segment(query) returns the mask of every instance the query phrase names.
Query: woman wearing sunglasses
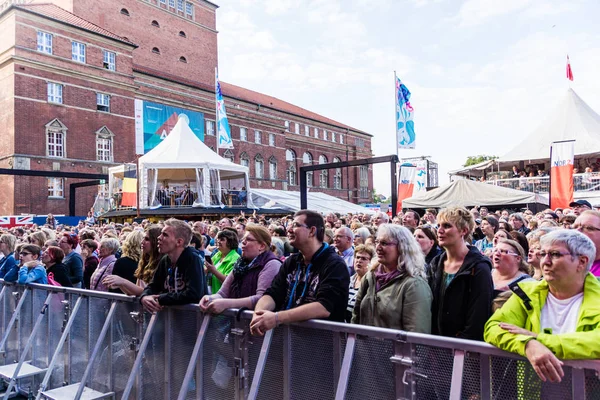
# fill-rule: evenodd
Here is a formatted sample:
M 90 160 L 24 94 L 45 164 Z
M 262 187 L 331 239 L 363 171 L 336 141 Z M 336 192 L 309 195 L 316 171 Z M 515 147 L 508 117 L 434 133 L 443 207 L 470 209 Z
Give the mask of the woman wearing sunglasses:
M 18 283 L 22 284 L 31 283 L 48 284 L 45 266 L 40 261 L 41 248 L 38 245 L 27 244 L 20 247 L 19 255 L 21 262 L 21 266 L 19 270 Z

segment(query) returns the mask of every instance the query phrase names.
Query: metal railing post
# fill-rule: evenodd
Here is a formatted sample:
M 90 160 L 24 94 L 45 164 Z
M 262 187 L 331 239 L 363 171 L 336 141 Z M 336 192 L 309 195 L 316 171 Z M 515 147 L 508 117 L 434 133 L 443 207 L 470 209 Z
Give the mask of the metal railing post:
M 260 385 L 266 364 L 272 340 L 274 329 L 271 329 L 265 334 L 261 348 L 260 355 L 255 369 L 251 386 L 247 400 L 254 400 L 257 398 Z
M 197 362 L 203 363 L 203 357 L 199 357 L 201 351 L 203 347 L 205 337 L 211 318 L 208 314 L 205 314 L 203 318 L 202 324 L 195 343 L 188 365 L 178 397 L 178 400 L 185 400 L 186 396 L 189 391 L 189 387 L 195 371 Z M 203 391 L 203 387 L 202 382 L 196 382 L 196 391 Z M 204 396 L 200 396 L 201 399 Z
M 283 392 L 284 400 L 290 400 L 291 396 L 291 330 L 289 325 L 284 325 L 283 328 Z
M 28 289 L 25 289 L 21 294 L 19 301 L 7 326 L 1 341 L 0 344 L 0 352 L 4 351 L 5 346 L 14 324 L 19 316 L 21 309 L 22 308 L 28 293 Z M 19 292 L 13 292 L 14 294 Z
M 491 370 L 490 365 L 491 361 L 491 357 L 488 355 L 480 353 L 480 398 L 483 400 L 487 400 L 491 399 Z
M 346 394 L 350 375 L 351 368 L 353 360 L 356 340 L 356 334 L 349 334 L 347 338 L 346 346 L 338 381 L 337 382 L 336 394 L 335 399 L 338 400 L 343 400 L 346 398 Z
M 572 399 L 586 399 L 585 369 L 583 369 L 572 367 L 571 371 Z
M 450 396 L 450 400 L 460 400 L 462 391 L 462 383 L 464 368 L 465 354 L 465 350 L 454 350 L 454 358 L 452 376 L 451 381 Z
M 122 397 L 123 400 L 128 400 L 131 391 L 137 374 L 140 368 L 143 357 L 151 338 L 158 317 L 158 313 L 154 313 L 156 314 L 152 314 L 148 327 L 145 333 L 137 355 L 131 372 L 125 387 Z

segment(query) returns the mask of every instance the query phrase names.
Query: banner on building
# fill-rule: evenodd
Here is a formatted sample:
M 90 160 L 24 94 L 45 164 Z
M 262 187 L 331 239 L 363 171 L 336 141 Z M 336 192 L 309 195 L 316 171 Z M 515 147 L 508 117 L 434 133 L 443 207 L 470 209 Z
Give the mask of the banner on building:
M 428 174 L 428 160 L 421 160 L 416 162 L 415 181 L 412 195 L 415 195 L 421 192 L 425 192 L 427 190 Z
M 404 199 L 412 197 L 414 188 L 415 177 L 416 173 L 416 167 L 412 164 L 405 163 L 407 164 L 402 164 L 399 168 L 398 190 L 397 207 L 396 209 L 398 213 L 402 208 L 402 202 Z
M 125 207 L 137 207 L 137 167 L 129 165 L 125 165 L 124 177 L 123 181 L 121 199 L 120 206 Z
M 415 149 L 415 135 L 413 118 L 414 110 L 410 103 L 411 94 L 407 87 L 403 84 L 399 78 L 395 76 L 396 124 L 396 137 L 398 149 Z
M 189 119 L 189 126 L 194 133 L 200 140 L 204 141 L 204 114 L 199 112 L 152 102 L 136 99 L 135 102 L 135 122 L 136 144 L 136 154 L 143 154 L 147 153 L 151 150 L 165 138 L 167 137 L 177 122 L 180 114 L 185 114 Z
M 225 104 L 223 98 L 219 81 L 217 69 L 215 69 L 215 80 L 216 108 L 217 134 L 217 148 L 232 149 L 233 147 L 233 143 L 231 137 L 230 127 L 228 121 L 225 108 Z
M 574 187 L 573 180 L 574 158 L 574 140 L 567 141 L 553 142 L 551 148 L 550 190 L 550 208 L 567 208 L 573 200 Z

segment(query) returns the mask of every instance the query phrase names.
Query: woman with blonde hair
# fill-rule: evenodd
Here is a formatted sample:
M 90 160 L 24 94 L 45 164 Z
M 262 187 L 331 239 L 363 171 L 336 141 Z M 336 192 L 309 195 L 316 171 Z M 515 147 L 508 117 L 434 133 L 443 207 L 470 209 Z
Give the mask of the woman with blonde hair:
M 36 245 L 43 249 L 45 243 L 48 239 L 46 235 L 43 231 L 36 231 L 28 236 L 28 243 Z

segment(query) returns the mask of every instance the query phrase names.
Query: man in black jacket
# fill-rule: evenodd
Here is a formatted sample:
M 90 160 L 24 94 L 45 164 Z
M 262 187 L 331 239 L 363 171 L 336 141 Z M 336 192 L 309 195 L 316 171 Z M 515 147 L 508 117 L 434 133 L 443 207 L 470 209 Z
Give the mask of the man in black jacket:
M 140 300 L 146 311 L 153 313 L 161 310 L 164 306 L 197 303 L 207 292 L 206 280 L 197 254 L 193 248 L 188 247 L 192 234 L 192 230 L 185 222 L 172 218 L 166 221 L 158 240 L 159 253 L 164 254 L 158 265 L 153 278 L 142 294 Z
M 343 322 L 347 305 L 350 277 L 344 260 L 336 253 L 334 248 L 323 242 L 325 227 L 323 217 L 314 211 L 302 210 L 296 213 L 293 221 L 288 227 L 288 235 L 290 242 L 299 252 L 288 257 L 269 288 L 255 306 L 255 313 L 250 326 L 252 335 L 260 335 L 282 323 L 288 323 L 317 318 Z

